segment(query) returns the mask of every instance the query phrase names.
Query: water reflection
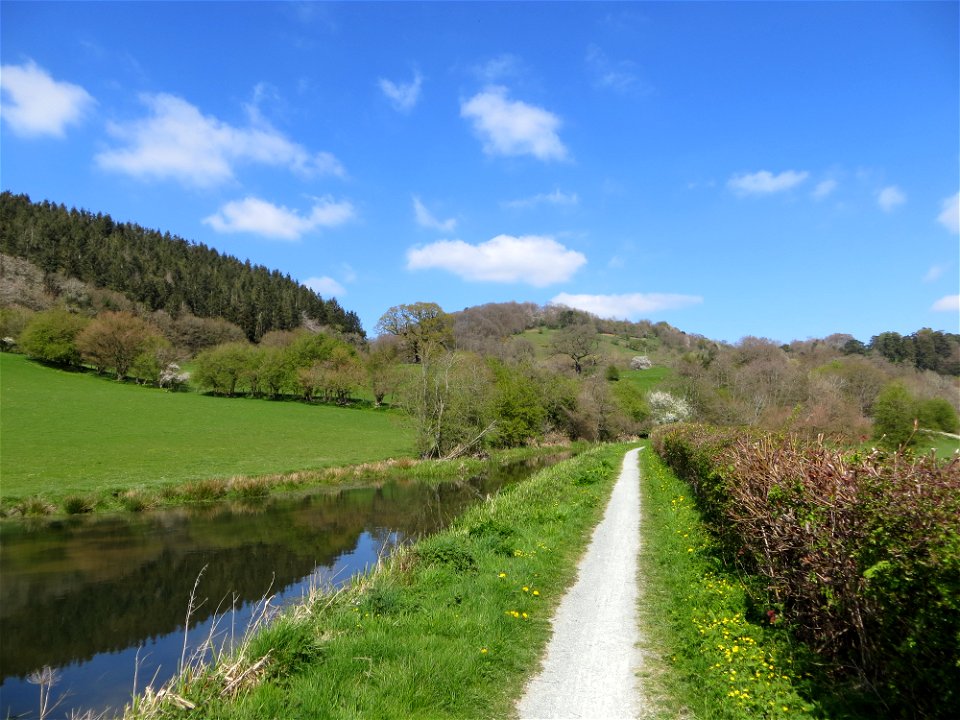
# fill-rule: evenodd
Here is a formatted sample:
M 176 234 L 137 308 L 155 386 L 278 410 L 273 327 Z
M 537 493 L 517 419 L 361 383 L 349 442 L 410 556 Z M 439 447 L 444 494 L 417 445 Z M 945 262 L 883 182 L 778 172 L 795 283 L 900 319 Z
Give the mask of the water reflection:
M 192 612 L 187 635 L 191 644 L 202 643 L 214 625 L 221 634 L 242 633 L 264 595 L 275 594 L 274 605 L 296 601 L 314 584 L 339 584 L 368 567 L 399 542 L 439 529 L 472 502 L 533 471 L 532 465 L 520 465 L 480 477 L 429 487 L 423 484 L 390 482 L 379 486 L 264 499 L 255 504 L 221 504 L 128 516 L 75 518 L 38 525 L 3 525 L 0 549 L 0 717 L 36 716 L 39 692 L 26 675 L 46 665 L 59 669 L 54 696 L 67 695 L 53 716 L 66 717 L 74 709 L 118 710 L 130 699 L 136 665 L 140 687 L 152 678 L 161 683 L 174 671 L 181 657 L 188 602 L 195 583 L 200 604 Z

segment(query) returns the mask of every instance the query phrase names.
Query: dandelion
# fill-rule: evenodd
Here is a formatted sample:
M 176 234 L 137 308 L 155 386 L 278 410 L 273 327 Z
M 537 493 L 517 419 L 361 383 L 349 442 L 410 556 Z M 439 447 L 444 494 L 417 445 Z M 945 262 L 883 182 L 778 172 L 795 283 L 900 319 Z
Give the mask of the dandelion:
M 532 596 L 539 596 L 540 594 L 541 593 L 537 590 L 534 590 L 532 594 L 534 595 Z
M 525 592 L 529 592 L 529 587 L 527 586 L 523 586 L 522 591 Z
M 500 572 L 498 576 L 499 578 L 503 578 L 507 577 L 507 574 L 504 572 Z
M 488 653 L 488 649 L 484 647 L 480 649 L 480 653 L 482 654 L 486 654 Z
M 528 619 L 528 615 L 525 611 L 522 615 L 523 619 Z

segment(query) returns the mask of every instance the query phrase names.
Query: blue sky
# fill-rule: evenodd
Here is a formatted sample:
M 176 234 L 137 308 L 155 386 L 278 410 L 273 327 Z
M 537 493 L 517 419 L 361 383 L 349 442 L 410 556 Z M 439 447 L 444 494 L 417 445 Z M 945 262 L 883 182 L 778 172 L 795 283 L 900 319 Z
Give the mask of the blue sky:
M 1 2 L 0 159 L 1 188 L 157 228 L 287 273 L 358 313 L 369 334 L 388 306 L 424 300 L 452 311 L 491 301 L 560 302 L 609 316 L 666 321 L 686 331 L 732 342 L 748 334 L 786 341 L 846 331 L 865 341 L 883 330 L 910 333 L 924 326 L 958 332 L 958 192 L 960 188 L 960 51 L 958 3 L 201 3 L 5 2 Z

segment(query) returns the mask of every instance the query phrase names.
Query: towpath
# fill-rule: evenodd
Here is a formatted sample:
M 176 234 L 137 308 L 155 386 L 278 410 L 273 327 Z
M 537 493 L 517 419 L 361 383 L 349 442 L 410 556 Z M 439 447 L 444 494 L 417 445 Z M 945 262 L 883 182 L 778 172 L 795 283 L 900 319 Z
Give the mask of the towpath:
M 640 542 L 640 503 L 638 453 L 636 449 L 627 453 L 604 515 L 580 564 L 576 583 L 562 600 L 553 620 L 553 636 L 548 647 L 542 670 L 528 685 L 517 707 L 517 714 L 524 720 L 589 718 L 593 720 L 619 720 L 638 717 L 642 710 L 636 675 L 641 663 L 637 622 L 637 567 Z

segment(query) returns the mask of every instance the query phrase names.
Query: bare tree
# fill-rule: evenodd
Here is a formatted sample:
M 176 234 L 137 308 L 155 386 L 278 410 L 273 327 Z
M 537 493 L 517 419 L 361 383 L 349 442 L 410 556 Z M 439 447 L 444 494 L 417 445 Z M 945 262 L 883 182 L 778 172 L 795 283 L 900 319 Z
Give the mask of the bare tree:
M 599 346 L 599 337 L 595 325 L 588 323 L 578 323 L 563 328 L 557 332 L 552 341 L 552 348 L 555 353 L 569 358 L 573 361 L 575 370 L 578 375 L 582 373 L 584 361 L 595 355 Z

